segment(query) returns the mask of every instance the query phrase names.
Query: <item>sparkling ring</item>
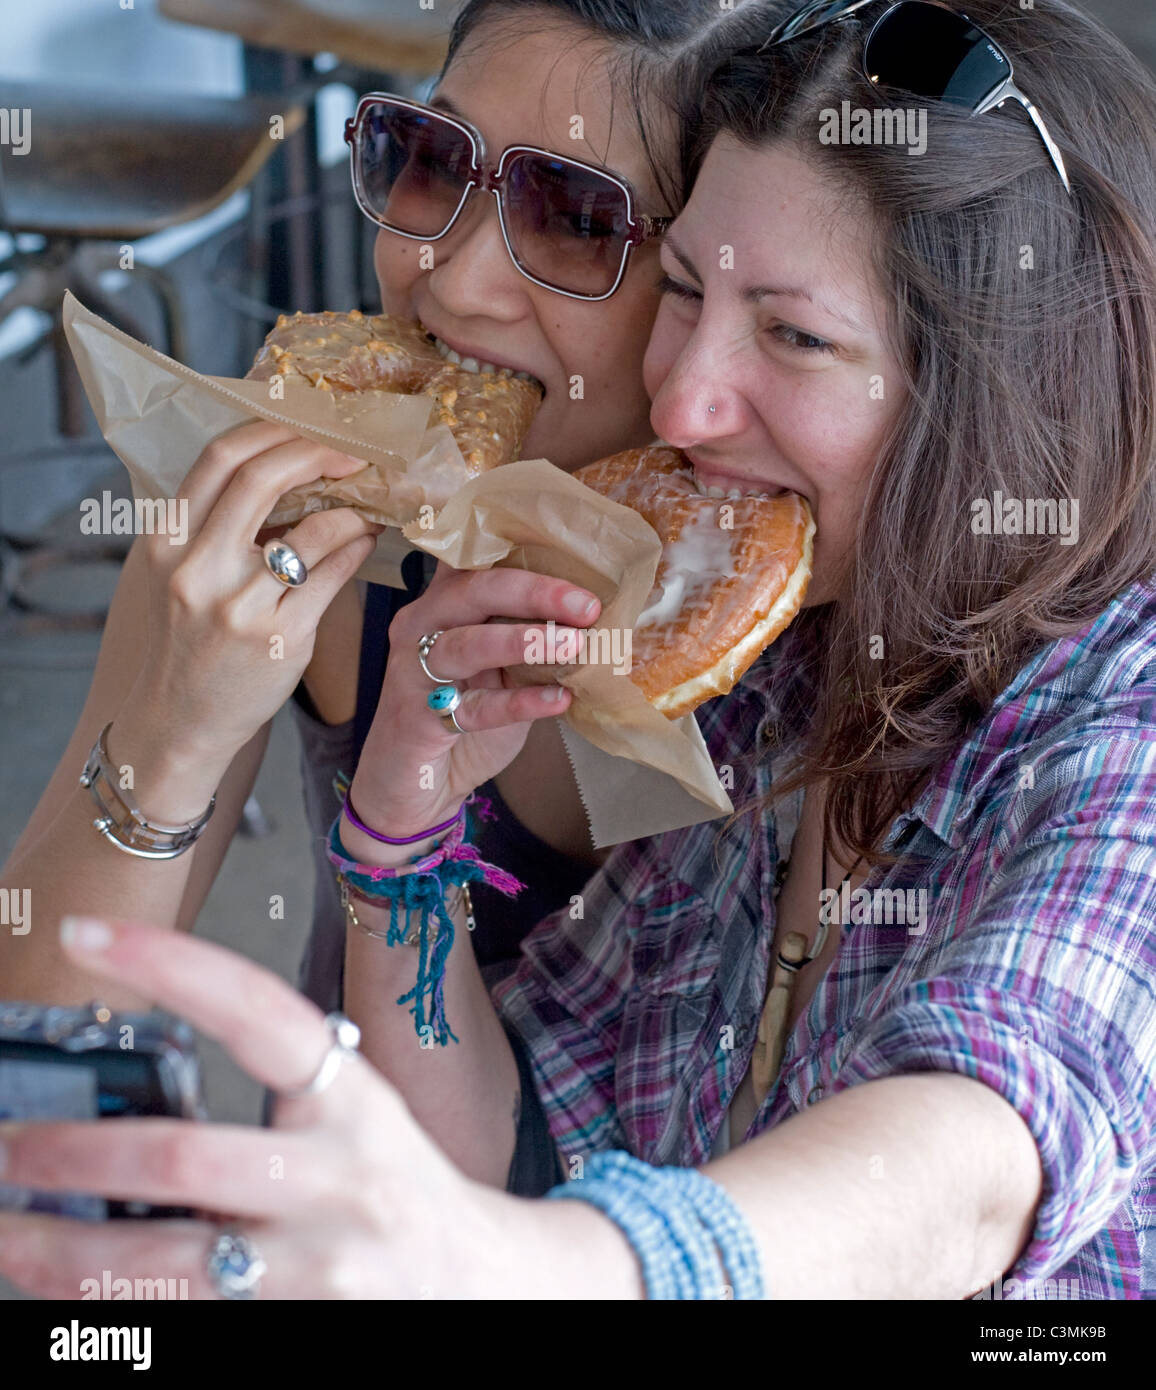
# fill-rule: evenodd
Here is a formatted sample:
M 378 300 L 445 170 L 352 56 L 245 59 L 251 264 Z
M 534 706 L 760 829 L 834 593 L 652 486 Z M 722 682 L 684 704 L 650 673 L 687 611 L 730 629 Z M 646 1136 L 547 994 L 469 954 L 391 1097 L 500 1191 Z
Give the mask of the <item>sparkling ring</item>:
M 287 587 L 297 587 L 304 584 L 308 577 L 308 569 L 298 553 L 283 540 L 269 540 L 264 547 L 264 563 L 276 579 Z
M 261 1280 L 267 1270 L 266 1264 L 251 1241 L 234 1229 L 226 1229 L 217 1236 L 210 1247 L 206 1262 L 208 1278 L 220 1297 L 232 1300 L 245 1300 L 257 1297 Z
M 453 685 L 453 679 L 437 678 L 428 667 L 427 659 L 431 652 L 434 645 L 443 632 L 439 631 L 432 634 L 426 634 L 421 637 L 418 645 L 419 661 L 425 674 L 435 685 L 444 686 Z
M 304 1087 L 295 1091 L 285 1090 L 278 1091 L 280 1096 L 288 1100 L 321 1093 L 329 1087 L 341 1066 L 342 1062 L 356 1055 L 360 1038 L 360 1030 L 357 1025 L 340 1012 L 327 1014 L 325 1021 L 333 1040 L 312 1080 Z

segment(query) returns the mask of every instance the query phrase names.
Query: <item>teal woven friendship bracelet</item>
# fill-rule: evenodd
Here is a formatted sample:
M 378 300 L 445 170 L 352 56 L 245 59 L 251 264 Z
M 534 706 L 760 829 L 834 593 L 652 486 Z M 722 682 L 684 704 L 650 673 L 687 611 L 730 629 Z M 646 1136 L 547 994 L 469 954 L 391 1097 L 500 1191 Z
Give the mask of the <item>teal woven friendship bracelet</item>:
M 648 1300 L 719 1299 L 729 1289 L 735 1299 L 760 1300 L 766 1297 L 757 1243 L 747 1221 L 723 1187 L 693 1168 L 654 1167 L 621 1150 L 598 1153 L 587 1160 L 585 1176 L 555 1187 L 545 1194 L 548 1199 L 574 1198 L 591 1202 L 619 1225 L 640 1259 Z
M 330 829 L 327 858 L 349 885 L 366 897 L 389 903 L 390 921 L 385 937 L 387 946 L 403 944 L 410 934 L 411 914 L 419 913 L 417 979 L 413 988 L 396 999 L 399 1006 L 411 1002 L 416 1031 L 425 1046 L 426 1031 L 439 1046 L 458 1041 L 445 1016 L 444 992 L 447 958 L 456 933 L 443 899 L 448 888 L 482 881 L 511 897 L 524 887 L 512 874 L 483 861 L 476 848 L 463 842 L 466 826 L 464 816 L 437 849 L 424 856 L 415 856 L 407 868 L 387 868 L 360 864 L 350 859 L 340 838 L 341 813 Z

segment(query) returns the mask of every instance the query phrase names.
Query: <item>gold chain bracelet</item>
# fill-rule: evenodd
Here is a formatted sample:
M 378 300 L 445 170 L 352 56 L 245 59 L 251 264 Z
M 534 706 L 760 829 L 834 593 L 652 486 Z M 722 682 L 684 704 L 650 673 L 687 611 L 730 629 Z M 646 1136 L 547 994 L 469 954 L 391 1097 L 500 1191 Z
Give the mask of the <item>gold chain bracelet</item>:
M 348 924 L 359 929 L 367 935 L 376 939 L 387 940 L 388 932 L 374 929 L 359 920 L 353 902 L 355 898 L 374 907 L 382 907 L 386 899 L 378 900 L 371 898 L 349 883 L 344 874 L 338 872 L 337 877 L 341 903 L 346 915 Z M 468 884 L 461 884 L 456 895 L 446 906 L 451 916 L 464 904 L 467 931 L 475 931 L 476 923 Z M 420 930 L 414 930 L 403 940 L 406 946 L 416 946 L 420 945 Z M 429 938 L 431 946 L 437 940 L 440 928 L 435 924 Z

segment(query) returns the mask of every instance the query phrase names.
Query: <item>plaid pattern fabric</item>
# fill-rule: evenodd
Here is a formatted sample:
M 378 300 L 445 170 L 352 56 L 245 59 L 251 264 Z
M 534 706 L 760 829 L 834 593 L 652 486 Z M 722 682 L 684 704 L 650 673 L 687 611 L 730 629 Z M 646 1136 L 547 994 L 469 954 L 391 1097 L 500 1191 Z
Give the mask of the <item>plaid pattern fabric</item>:
M 1003 1094 L 1027 1123 L 1039 1146 L 1045 1179 L 1033 1235 L 997 1297 L 1156 1298 L 1156 580 L 1129 587 L 1081 634 L 1049 644 L 1023 667 L 986 716 L 891 827 L 884 847 L 901 855 L 895 867 L 874 870 L 863 887 L 877 907 L 850 910 L 837 956 L 788 1040 L 782 1071 L 751 1124 L 748 1139 L 844 1088 L 901 1073 L 948 1070 L 976 1078 Z M 581 904 L 546 917 L 525 940 L 518 970 L 492 991 L 503 1022 L 528 1045 L 537 1088 L 565 1171 L 570 1157 L 616 1147 L 656 1165 L 705 1163 L 753 1051 L 775 925 L 775 873 L 789 847 L 802 803 L 798 796 L 770 813 L 749 813 L 728 829 L 722 820 L 621 846 L 586 886 Z M 697 715 L 717 766 L 733 767 L 735 806 L 766 792 L 787 763 L 807 702 L 789 698 L 793 628 L 760 659 L 731 695 L 702 707 Z M 925 904 L 922 920 L 898 917 L 899 897 L 875 897 L 875 889 L 904 890 L 904 904 Z

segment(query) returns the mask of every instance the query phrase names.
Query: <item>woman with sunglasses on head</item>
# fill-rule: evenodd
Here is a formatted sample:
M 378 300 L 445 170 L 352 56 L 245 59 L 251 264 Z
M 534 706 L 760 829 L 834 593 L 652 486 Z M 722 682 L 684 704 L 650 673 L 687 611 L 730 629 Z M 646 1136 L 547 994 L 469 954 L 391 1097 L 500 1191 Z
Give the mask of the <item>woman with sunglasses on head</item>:
M 1156 211 L 1156 90 L 1122 47 L 1060 0 L 1012 16 L 994 0 L 973 0 L 969 22 L 926 0 L 822 7 L 824 23 L 760 33 L 721 56 L 708 44 L 687 90 L 706 91 L 686 149 L 691 196 L 661 248 L 667 291 L 645 362 L 657 429 L 687 451 L 700 478 L 783 486 L 808 496 L 819 527 L 808 607 L 730 695 L 699 712 L 714 755 L 731 754 L 740 816 L 619 848 L 585 888 L 581 915 L 561 909 L 530 933 L 517 972 L 488 994 L 469 951 L 449 951 L 444 1004 L 459 1044 L 421 1051 L 424 1070 L 406 1075 L 396 998 L 402 953 L 351 926 L 348 998 L 374 1069 L 349 1056 L 353 1034 L 247 963 L 202 943 L 126 927 L 66 948 L 103 978 L 130 979 L 226 1041 L 251 1072 L 280 1094 L 277 1145 L 295 1144 L 295 1187 L 272 1197 L 264 1171 L 270 1137 L 201 1127 L 197 1163 L 174 1163 L 171 1133 L 121 1121 L 72 1146 L 45 1124 L 14 1136 L 6 1178 L 90 1192 L 128 1168 L 117 1193 L 229 1211 L 242 1225 L 230 1248 L 242 1292 L 267 1296 L 748 1297 L 967 1298 L 1008 1270 L 1001 1297 L 1046 1296 L 1049 1277 L 1084 1299 L 1156 1294 L 1151 1192 L 1156 1169 L 1156 965 L 1151 924 L 1156 912 Z M 509 754 L 485 713 L 502 692 L 476 693 L 473 732 L 449 737 L 427 711 L 422 686 L 387 677 L 382 703 L 441 777 L 425 805 L 379 793 L 376 829 L 402 840 L 438 823 Z M 35 1241 L 38 1289 L 54 1293 L 115 1248 L 126 1274 L 164 1250 L 198 1297 L 226 1292 L 204 1253 L 213 1229 L 79 1232 L 71 1223 L 4 1217 L 3 1268 Z M 876 111 L 889 100 L 928 108 L 927 149 L 822 140 L 829 110 Z M 435 679 L 493 667 L 501 634 L 436 644 Z M 1079 526 L 1024 528 L 1025 499 L 1080 502 Z M 391 856 L 401 880 L 412 851 L 459 863 L 451 830 Z M 1038 111 L 983 110 L 1008 73 Z M 381 934 L 389 912 L 358 900 L 360 924 Z M 847 912 L 842 885 L 876 890 Z
M 190 505 L 190 544 L 179 549 L 145 536 L 135 542 L 111 610 L 91 690 L 68 747 L 4 870 L 4 882 L 32 889 L 45 924 L 69 910 L 131 910 L 143 919 L 191 928 L 216 875 L 265 752 L 272 715 L 289 698 L 302 737 L 306 803 L 318 869 L 305 991 L 328 1008 L 339 1004 L 345 918 L 324 852 L 326 832 L 341 804 L 333 779 L 352 776 L 372 722 L 395 612 L 430 581 L 431 567 L 407 566 L 410 594 L 351 582 L 379 532 L 347 508 L 308 517 L 280 538 L 299 556 L 307 582 L 284 589 L 262 550 L 260 524 L 284 490 L 323 477 L 343 477 L 364 465 L 261 421 L 228 432 L 203 452 L 182 485 Z M 700 28 L 728 20 L 713 0 L 470 0 L 458 17 L 432 104 L 373 97 L 362 102 L 350 132 L 355 190 L 363 209 L 382 225 L 375 256 L 384 311 L 420 321 L 453 362 L 524 370 L 544 384 L 545 398 L 521 451 L 568 469 L 652 438 L 640 363 L 658 302 L 657 235 L 677 205 L 675 130 L 663 97 L 663 73 Z M 554 719 L 566 706 L 554 691 L 510 694 L 508 710 L 537 724 L 525 754 L 487 792 L 497 815 L 477 832 L 481 848 L 510 861 L 528 887 L 516 904 L 481 884 L 476 892 L 478 958 L 500 970 L 529 926 L 579 889 L 597 861 Z M 5 995 L 58 1002 L 88 998 L 92 987 L 44 936 L 0 943 Z M 540 620 L 578 621 L 593 595 L 540 577 L 525 592 Z M 371 763 L 386 777 L 397 737 L 379 720 L 371 735 Z M 456 591 L 499 610 L 480 577 Z M 283 658 L 270 660 L 271 636 L 283 637 Z M 92 821 L 108 815 L 118 824 L 98 835 Z M 87 759 L 96 787 L 77 788 Z
M 365 1051 L 404 1093 L 349 1056 L 352 1037 L 247 963 L 202 943 L 122 928 L 67 955 L 191 1015 L 277 1093 L 298 1180 L 271 1200 L 261 1136 L 201 1127 L 201 1161 L 173 1170 L 171 1134 L 121 1121 L 63 1152 L 50 1126 L 29 1126 L 10 1146 L 8 1178 L 95 1191 L 117 1172 L 119 1194 L 230 1210 L 243 1224 L 229 1239 L 230 1282 L 202 1259 L 210 1228 L 153 1233 L 198 1295 L 675 1296 L 747 1296 L 966 1297 L 1010 1267 L 1020 1284 L 1058 1275 L 1083 1298 L 1151 1295 L 1152 1080 L 1156 806 L 1153 398 L 1156 393 L 1156 95 L 1127 53 L 1061 3 L 1003 21 L 991 0 L 969 6 L 988 35 L 915 1 L 840 8 L 704 66 L 712 81 L 687 154 L 694 192 L 662 249 L 668 291 L 646 361 L 656 424 L 706 478 L 782 484 L 810 497 L 820 534 L 808 609 L 730 696 L 702 713 L 714 750 L 732 749 L 740 801 L 774 799 L 723 828 L 700 826 L 619 850 L 587 887 L 582 916 L 560 911 L 531 933 L 519 971 L 488 996 L 469 951 L 449 953 L 445 997 L 460 1046 L 424 1052 L 422 1077 L 398 1078 L 399 1040 L 382 1027 L 400 953 L 351 928 L 350 1008 L 365 1026 Z M 37 1240 L 37 1288 L 59 1292 L 96 1258 L 144 1259 L 133 1233 L 6 1217 L 0 1259 L 19 1260 L 22 1230 Z M 891 88 L 930 107 L 928 149 L 825 143 L 818 133 L 842 102 L 871 113 Z M 494 690 L 472 701 L 478 732 L 447 737 L 413 690 L 388 679 L 383 698 L 429 762 L 469 746 L 477 781 L 509 754 L 500 732 L 481 733 Z M 908 919 L 815 921 L 820 885 L 862 884 L 864 862 L 876 888 L 929 899 Z M 981 521 L 990 492 L 1082 502 L 1082 528 L 1050 533 Z M 447 811 L 440 790 L 424 805 L 375 806 L 398 840 Z M 1010 75 L 997 51 L 1011 54 L 1037 123 L 983 107 Z M 587 1199 L 528 1203 L 498 1192 L 513 1154 L 516 1188 Z M 371 931 L 386 914 L 358 903 Z
M 687 150 L 689 199 L 659 251 L 666 291 L 645 362 L 655 430 L 687 453 L 701 484 L 803 493 L 818 521 L 814 570 L 803 613 L 730 694 L 697 714 L 713 757 L 734 767 L 737 817 L 620 846 L 579 895 L 526 937 L 517 971 L 488 990 L 470 953 L 452 946 L 440 964 L 450 1046 L 416 1050 L 407 1009 L 421 968 L 384 942 L 396 894 L 378 897 L 373 872 L 412 876 L 411 859 L 436 855 L 454 927 L 465 928 L 451 821 L 465 797 L 509 755 L 503 693 L 476 678 L 514 660 L 506 633 L 430 590 L 397 623 L 378 718 L 402 734 L 386 783 L 362 760 L 351 797 L 376 834 L 339 817 L 330 846 L 348 881 L 362 886 L 348 935 L 346 1006 L 368 1055 L 405 1096 L 417 1120 L 470 1178 L 526 1194 L 585 1198 L 625 1236 L 619 1256 L 593 1221 L 588 1264 L 570 1290 L 703 1298 L 725 1283 L 742 1296 L 969 1297 L 1007 1272 L 1003 1298 L 1077 1284 L 1082 1298 L 1156 1294 L 1154 1218 L 1145 1195 L 1156 1173 L 1156 949 L 1156 418 L 1156 90 L 1121 46 L 1062 2 L 1009 18 L 993 0 L 956 10 L 909 2 L 812 6 L 768 38 L 765 30 L 685 90 L 706 92 Z M 927 147 L 829 139 L 831 111 L 865 112 L 868 131 L 892 94 L 895 109 L 927 111 Z M 440 730 L 427 700 L 433 680 L 465 687 L 460 733 Z M 527 1239 L 565 1241 L 564 1217 L 524 1214 Z M 425 672 L 397 638 L 441 630 Z

